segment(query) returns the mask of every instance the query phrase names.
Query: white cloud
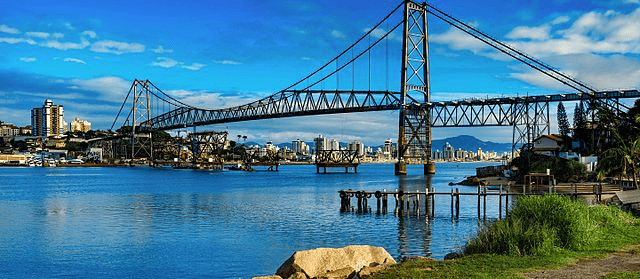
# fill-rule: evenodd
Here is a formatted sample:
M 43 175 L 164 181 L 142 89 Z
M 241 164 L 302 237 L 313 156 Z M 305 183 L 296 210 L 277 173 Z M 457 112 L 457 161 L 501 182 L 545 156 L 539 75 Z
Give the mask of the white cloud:
M 68 42 L 61 42 L 53 40 L 42 43 L 40 45 L 44 47 L 52 48 L 64 51 L 71 49 L 83 49 L 89 46 L 90 44 L 89 42 L 83 39 L 82 39 L 80 43 Z
M 64 34 L 63 33 L 59 33 L 55 32 L 56 33 L 52 33 L 51 36 L 51 37 L 56 39 L 60 39 L 64 37 Z
M 192 65 L 188 66 L 182 66 L 182 68 L 188 69 L 194 71 L 195 71 L 199 70 L 205 66 L 206 66 L 205 64 L 197 63 L 193 63 Z
M 94 39 L 98 36 L 97 35 L 95 31 L 87 30 L 86 30 L 81 33 L 81 36 L 86 36 L 92 39 Z
M 164 53 L 172 53 L 175 51 L 171 49 L 166 49 L 161 45 L 156 48 L 151 50 L 155 53 L 163 54 Z
M 153 66 L 165 68 L 171 68 L 180 64 L 182 64 L 181 63 L 173 59 L 166 57 L 157 57 L 155 61 L 151 63 L 151 66 Z
M 331 32 L 331 36 L 337 39 L 342 39 L 346 38 L 346 35 L 343 33 L 337 30 L 332 30 Z
M 70 81 L 71 86 L 75 89 L 78 89 L 88 91 L 94 91 L 100 93 L 100 95 L 96 97 L 102 100 L 110 101 L 115 102 L 120 102 L 123 100 L 131 86 L 131 82 L 118 77 L 106 76 L 108 77 L 103 77 L 85 80 L 83 79 L 75 79 Z
M 19 60 L 25 62 L 30 63 L 28 62 L 33 62 L 37 61 L 37 58 L 33 57 L 23 57 L 19 58 Z
M 43 32 L 26 32 L 25 34 L 30 37 L 45 39 L 50 37 L 51 35 L 49 33 Z
M 375 30 L 371 31 L 370 35 L 375 38 L 381 38 L 385 36 L 388 32 L 388 31 L 381 28 L 376 28 Z M 397 33 L 393 32 L 387 35 L 387 39 L 392 40 L 398 41 L 402 42 L 402 37 L 395 34 Z M 369 32 L 372 29 L 368 28 L 367 28 L 362 31 L 365 33 Z
M 4 38 L 0 37 L 0 43 L 16 44 L 21 43 L 26 43 L 30 45 L 34 45 L 37 44 L 34 40 L 30 39 L 20 38 Z
M 228 65 L 240 65 L 241 63 L 236 61 L 230 60 L 217 60 L 213 62 L 217 64 Z
M 568 16 L 558 16 L 550 22 L 550 24 L 555 25 L 561 24 L 564 23 L 568 22 L 572 19 Z
M 145 46 L 141 44 L 137 43 L 132 43 L 120 42 L 109 40 L 101 41 L 92 44 L 90 50 L 92 51 L 102 53 L 109 53 L 119 55 L 127 53 L 139 53 L 145 51 Z
M 487 50 L 491 48 L 491 47 L 475 38 L 454 27 L 450 27 L 447 31 L 443 33 L 430 35 L 429 40 L 432 43 L 448 45 L 451 49 L 456 50 L 468 50 L 476 54 L 480 53 Z
M 80 59 L 74 58 L 64 58 L 63 62 L 72 62 L 82 64 L 86 64 L 86 62 Z
M 554 57 L 555 64 L 561 68 L 567 74 L 579 80 L 587 81 L 587 84 L 597 90 L 614 90 L 628 88 L 636 88 L 640 87 L 640 60 L 622 55 L 613 55 L 605 56 L 594 54 L 574 54 Z M 513 73 L 512 77 L 541 87 L 567 91 L 567 87 L 536 71 L 531 70 L 525 72 Z
M 21 32 L 17 29 L 3 24 L 1 25 L 0 26 L 0 32 L 4 33 L 13 34 L 18 34 Z
M 511 39 L 521 39 L 542 40 L 547 40 L 550 36 L 549 32 L 550 32 L 550 25 L 544 25 L 542 26 L 534 27 L 520 26 L 515 28 L 510 32 L 506 36 L 506 38 Z

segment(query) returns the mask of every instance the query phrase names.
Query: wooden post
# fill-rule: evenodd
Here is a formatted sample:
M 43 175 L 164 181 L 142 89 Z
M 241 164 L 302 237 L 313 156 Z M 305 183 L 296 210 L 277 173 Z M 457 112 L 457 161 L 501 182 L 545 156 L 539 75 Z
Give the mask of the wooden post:
M 430 200 L 429 189 L 427 186 L 425 189 L 425 213 L 427 214 L 427 218 L 429 217 L 430 211 L 430 207 L 429 209 L 430 204 Z
M 387 198 L 386 189 L 383 190 L 384 194 L 382 196 L 382 208 L 383 214 L 386 214 L 387 212 Z
M 455 190 L 451 189 L 451 217 L 453 220 L 454 216 L 454 191 Z
M 460 197 L 459 188 L 456 188 L 456 219 L 459 219 L 460 205 Z
M 484 202 L 483 209 L 483 218 L 486 222 L 486 204 L 487 190 L 485 185 L 483 193 L 484 192 L 483 198 Z
M 431 198 L 431 215 L 432 217 L 435 216 L 435 196 L 434 192 L 435 193 L 433 188 L 431 188 L 431 193 L 432 191 Z
M 418 216 L 420 215 L 420 193 L 417 189 L 416 191 L 416 200 L 414 204 L 414 211 L 415 209 Z
M 478 186 L 477 201 L 477 210 L 478 220 L 482 219 L 481 218 L 480 211 L 480 199 L 481 199 L 480 195 L 481 193 L 480 186 Z
M 508 206 L 509 202 L 509 192 L 508 190 L 505 196 L 506 201 L 505 204 L 505 217 L 508 218 L 509 214 Z
M 502 185 L 500 185 L 499 192 L 499 219 L 502 219 Z

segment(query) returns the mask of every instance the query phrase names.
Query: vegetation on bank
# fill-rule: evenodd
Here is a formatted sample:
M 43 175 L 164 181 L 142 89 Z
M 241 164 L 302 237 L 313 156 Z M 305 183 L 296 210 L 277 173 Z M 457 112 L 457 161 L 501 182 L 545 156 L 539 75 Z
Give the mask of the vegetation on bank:
M 594 257 L 602 257 L 627 245 L 640 243 L 640 219 L 614 206 L 599 205 L 595 206 L 587 206 L 583 201 L 557 195 L 529 196 L 519 199 L 512 211 L 509 219 L 497 221 L 480 230 L 476 236 L 468 242 L 461 256 L 453 260 L 437 261 L 419 261 L 403 263 L 376 275 L 375 278 L 508 278 L 519 277 L 520 273 L 556 268 L 572 263 L 581 258 Z M 612 275 L 616 278 L 625 278 L 625 273 Z

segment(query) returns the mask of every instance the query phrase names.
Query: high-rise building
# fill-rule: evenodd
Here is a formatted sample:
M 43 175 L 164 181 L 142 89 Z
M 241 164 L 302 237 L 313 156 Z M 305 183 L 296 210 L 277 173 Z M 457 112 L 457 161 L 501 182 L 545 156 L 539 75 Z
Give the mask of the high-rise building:
M 292 141 L 292 151 L 298 154 L 303 155 L 308 155 L 309 153 L 309 148 L 307 144 L 299 139 Z
M 455 159 L 455 151 L 453 147 L 447 142 L 446 142 L 443 147 L 443 159 L 446 160 L 450 160 Z
M 44 105 L 40 108 L 36 108 L 32 109 L 31 113 L 32 135 L 44 137 L 57 136 L 65 133 L 67 124 L 64 120 L 64 111 L 62 105 L 53 105 L 53 101 L 49 100 L 45 100 Z
M 384 155 L 387 159 L 391 159 L 393 155 L 394 150 L 393 149 L 393 144 L 391 139 L 386 139 L 385 142 L 383 149 L 383 153 Z
M 357 156 L 364 156 L 364 145 L 359 141 L 357 140 L 350 143 L 348 147 L 350 151 L 356 151 Z
M 339 140 L 333 139 L 331 139 L 330 144 L 330 149 L 333 150 L 340 150 L 340 145 L 338 141 Z
M 85 120 L 80 120 L 77 116 L 74 121 L 71 122 L 70 127 L 70 131 L 73 132 L 83 132 L 85 133 L 91 130 L 91 124 L 90 122 Z
M 318 137 L 314 139 L 314 148 L 316 152 L 322 150 L 329 150 L 329 140 L 321 135 L 318 136 Z

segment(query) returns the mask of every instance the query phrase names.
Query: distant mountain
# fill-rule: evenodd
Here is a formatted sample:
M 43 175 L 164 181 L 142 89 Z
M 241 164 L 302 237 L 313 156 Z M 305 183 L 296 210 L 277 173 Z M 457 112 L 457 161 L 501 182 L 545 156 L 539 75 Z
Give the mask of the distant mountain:
M 472 136 L 466 135 L 463 135 L 454 137 L 436 140 L 432 140 L 432 150 L 438 150 L 443 151 L 443 146 L 448 142 L 456 151 L 459 148 L 466 151 L 476 151 L 479 147 L 484 151 L 494 151 L 498 153 L 509 152 L 511 151 L 511 143 L 498 143 L 487 141 L 482 141 Z

